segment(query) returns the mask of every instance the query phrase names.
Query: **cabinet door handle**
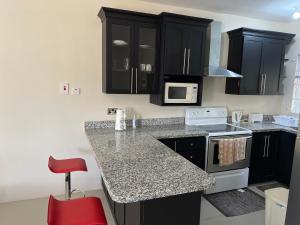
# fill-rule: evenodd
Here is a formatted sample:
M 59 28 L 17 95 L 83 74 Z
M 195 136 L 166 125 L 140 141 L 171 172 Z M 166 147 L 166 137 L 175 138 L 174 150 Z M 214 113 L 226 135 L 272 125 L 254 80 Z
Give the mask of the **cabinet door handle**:
M 187 69 L 187 73 L 189 76 L 190 62 L 190 53 L 191 51 L 192 50 L 188 49 L 188 56 Z
M 263 94 L 265 94 L 266 84 L 267 74 L 264 74 L 264 89 Z
M 261 74 L 261 78 L 260 89 L 260 94 L 263 94 L 263 88 L 264 78 L 264 74 Z
M 186 60 L 186 47 L 184 50 L 183 66 L 183 76 L 185 74 Z
M 175 153 L 177 150 L 177 142 L 175 140 Z
M 133 70 L 134 70 L 132 66 L 131 71 L 131 95 L 133 92 Z
M 264 152 L 262 157 L 265 158 L 266 154 L 266 142 L 267 136 L 264 136 Z
M 138 68 L 136 68 L 136 95 L 138 92 Z
M 268 159 L 269 156 L 269 148 L 270 140 L 270 136 L 268 136 L 267 138 L 267 142 L 266 155 Z

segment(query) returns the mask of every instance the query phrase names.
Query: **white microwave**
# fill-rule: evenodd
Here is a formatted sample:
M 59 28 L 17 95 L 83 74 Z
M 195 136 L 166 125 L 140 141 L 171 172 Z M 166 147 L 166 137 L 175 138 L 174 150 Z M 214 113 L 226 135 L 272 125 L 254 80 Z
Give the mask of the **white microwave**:
M 166 81 L 165 86 L 164 103 L 182 104 L 186 103 L 187 104 L 197 103 L 198 88 L 198 84 L 196 83 L 179 83 L 167 82 Z

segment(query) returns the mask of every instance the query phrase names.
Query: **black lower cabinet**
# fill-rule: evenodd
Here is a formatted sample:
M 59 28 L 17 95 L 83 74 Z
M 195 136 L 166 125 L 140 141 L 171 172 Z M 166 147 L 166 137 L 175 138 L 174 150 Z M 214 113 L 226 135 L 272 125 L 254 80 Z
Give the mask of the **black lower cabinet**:
M 118 225 L 124 225 L 125 223 L 124 224 L 125 218 L 125 204 L 115 202 L 113 203 L 114 205 L 114 214 L 116 221 Z
M 251 153 L 250 167 L 249 176 L 249 184 L 251 184 L 263 182 L 270 181 L 275 179 L 275 172 L 279 142 L 279 138 L 280 132 L 259 132 L 253 134 Z
M 205 169 L 205 162 L 206 142 L 206 138 L 204 137 L 188 137 L 184 138 L 178 138 L 162 139 L 158 140 L 182 156 L 188 160 L 202 169 Z
M 184 224 L 193 225 L 199 225 L 200 218 L 201 198 L 201 192 L 196 192 L 185 194 L 161 198 L 132 203 L 118 203 L 112 201 L 106 188 L 103 182 L 102 182 L 105 194 L 107 199 L 109 203 L 113 202 L 113 207 L 111 207 L 112 213 L 114 216 L 117 225 L 180 225 Z
M 280 139 L 278 155 L 276 166 L 276 180 L 279 182 L 284 184 L 288 186 L 290 185 L 291 176 L 293 160 L 294 156 L 294 151 L 296 138 L 296 134 L 294 134 L 286 132 L 281 132 Z
M 257 183 L 270 181 L 275 180 L 289 187 L 291 177 L 292 167 L 294 155 L 294 150 L 296 138 L 296 134 L 291 133 L 282 131 L 278 132 L 262 132 L 254 133 L 253 136 L 251 154 L 251 158 L 249 176 L 249 184 L 253 184 Z

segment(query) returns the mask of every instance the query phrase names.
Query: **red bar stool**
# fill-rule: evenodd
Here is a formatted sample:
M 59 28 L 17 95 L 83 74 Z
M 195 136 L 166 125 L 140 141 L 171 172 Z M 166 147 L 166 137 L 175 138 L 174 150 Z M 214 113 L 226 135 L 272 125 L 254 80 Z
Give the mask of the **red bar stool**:
M 71 189 L 71 172 L 80 171 L 85 171 L 86 173 L 87 169 L 86 164 L 84 159 L 78 158 L 67 159 L 61 160 L 57 160 L 50 156 L 49 158 L 48 165 L 49 169 L 54 173 L 65 173 L 65 198 L 69 200 L 71 197 L 72 192 Z
M 93 197 L 88 197 L 84 198 L 65 201 L 56 200 L 53 196 L 50 196 L 48 206 L 48 225 L 107 225 L 107 223 L 102 204 L 100 199 Z

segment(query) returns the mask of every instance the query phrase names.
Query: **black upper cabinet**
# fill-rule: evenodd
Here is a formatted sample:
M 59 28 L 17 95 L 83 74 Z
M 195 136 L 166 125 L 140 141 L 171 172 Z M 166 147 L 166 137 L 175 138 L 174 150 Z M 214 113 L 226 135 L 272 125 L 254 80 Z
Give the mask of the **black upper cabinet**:
M 159 105 L 163 105 L 164 82 L 167 80 L 171 82 L 195 82 L 199 84 L 199 101 L 195 105 L 201 105 L 202 85 L 202 77 L 204 69 L 206 37 L 208 25 L 212 20 L 169 13 L 163 13 L 156 15 L 102 7 L 98 15 L 101 19 L 102 23 L 102 89 L 103 93 L 118 94 L 152 94 L 150 98 L 151 103 Z
M 279 41 L 271 39 L 265 39 L 263 43 L 262 54 L 262 61 L 261 70 L 264 75 L 264 83 L 263 94 L 269 95 L 276 94 L 279 92 L 279 84 L 281 73 L 283 69 L 283 65 L 285 56 L 285 44 L 281 41 Z M 275 65 L 280 65 L 278 66 L 273 66 Z
M 228 32 L 229 40 L 228 69 L 243 75 L 243 78 L 227 78 L 226 83 L 226 93 L 229 94 L 252 95 L 276 95 L 280 94 L 280 80 L 282 75 L 285 52 L 285 47 L 292 39 L 295 35 L 293 34 L 256 30 L 245 28 L 242 28 Z
M 99 15 L 102 21 L 102 61 L 102 91 L 106 93 L 123 94 L 145 94 L 149 93 L 153 82 L 154 76 L 157 71 L 157 63 L 158 59 L 157 54 L 159 32 L 158 21 L 157 17 L 154 15 L 139 13 L 107 8 L 102 8 Z
M 141 94 L 146 94 L 150 93 L 155 73 L 157 65 L 156 60 L 157 62 L 157 37 L 158 35 L 157 26 L 152 24 L 138 23 L 136 24 L 137 36 L 137 42 L 136 57 L 136 61 L 135 65 L 137 65 L 136 70 L 135 79 L 134 77 L 136 83 L 135 88 L 136 93 Z
M 206 33 L 209 23 L 213 20 L 178 15 L 166 13 L 161 13 L 162 23 L 162 66 L 161 71 L 162 75 L 180 75 L 203 76 L 204 61 L 205 55 Z
M 183 74 L 184 72 L 183 67 L 184 69 L 184 64 L 183 62 L 185 58 L 184 57 L 184 33 L 181 25 L 173 24 L 166 24 L 165 31 L 165 38 L 164 69 L 165 74 L 171 74 L 169 75 L 176 74 Z
M 188 41 L 187 60 L 186 73 L 187 75 L 198 76 L 203 76 L 204 61 L 205 54 L 206 30 L 204 29 L 195 28 L 191 28 L 188 33 Z

